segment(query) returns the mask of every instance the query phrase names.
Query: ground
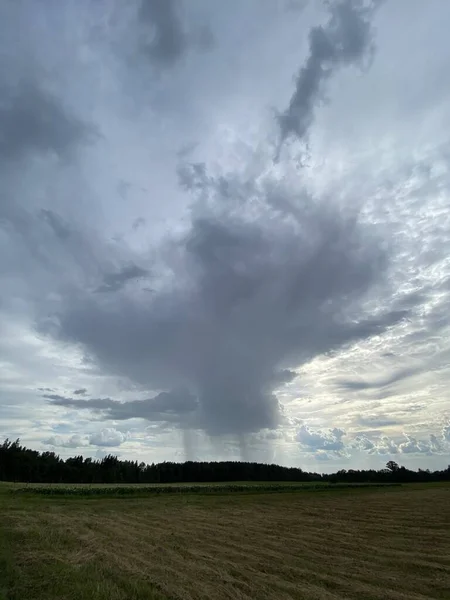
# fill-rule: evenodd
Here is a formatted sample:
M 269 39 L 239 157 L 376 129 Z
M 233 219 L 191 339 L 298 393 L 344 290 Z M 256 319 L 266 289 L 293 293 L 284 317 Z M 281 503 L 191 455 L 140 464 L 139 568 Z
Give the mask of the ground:
M 45 496 L 33 493 L 19 494 L 10 491 L 14 486 L 0 485 L 0 600 L 21 600 L 262 599 L 309 599 L 313 600 L 360 599 L 450 599 L 450 485 L 427 484 L 385 488 L 302 490 L 278 492 L 184 493 L 112 498 L 100 496 Z

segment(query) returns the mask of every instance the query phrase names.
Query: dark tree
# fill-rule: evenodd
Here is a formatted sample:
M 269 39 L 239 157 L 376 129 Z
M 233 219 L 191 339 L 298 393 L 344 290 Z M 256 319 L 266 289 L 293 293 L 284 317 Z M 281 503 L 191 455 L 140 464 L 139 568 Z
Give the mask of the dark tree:
M 446 470 L 433 472 L 426 470 L 412 471 L 390 460 L 383 469 L 378 470 L 341 470 L 333 474 L 322 474 L 306 472 L 297 467 L 284 467 L 277 465 L 235 461 L 213 462 L 191 462 L 179 463 L 169 462 L 146 464 L 142 462 L 122 460 L 111 454 L 99 460 L 77 456 L 63 460 L 53 452 L 40 452 L 22 447 L 19 440 L 13 442 L 7 439 L 0 445 L 0 481 L 40 482 L 45 483 L 150 483 L 193 482 L 258 481 L 292 481 L 296 482 L 323 481 L 334 483 L 372 483 L 446 481 L 450 480 L 450 465 Z

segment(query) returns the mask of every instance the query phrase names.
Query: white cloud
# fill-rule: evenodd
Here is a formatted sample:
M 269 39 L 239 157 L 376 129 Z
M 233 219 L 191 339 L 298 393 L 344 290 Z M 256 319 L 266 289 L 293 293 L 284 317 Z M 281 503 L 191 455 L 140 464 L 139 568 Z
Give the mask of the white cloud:
M 89 443 L 92 445 L 108 447 L 112 447 L 119 446 L 125 441 L 126 437 L 123 433 L 113 428 L 105 428 L 90 435 L 89 438 Z
M 74 434 L 68 437 L 56 436 L 52 436 L 44 440 L 43 444 L 56 447 L 54 448 L 69 448 L 74 449 L 86 447 L 88 444 L 86 438 L 86 436 L 82 436 L 78 434 Z
M 450 423 L 449 423 L 445 425 L 442 430 L 442 436 L 444 440 L 450 443 Z
M 398 448 L 401 453 L 416 453 L 429 452 L 431 447 L 427 444 L 418 440 L 414 437 L 405 435 L 406 441 L 399 444 Z
M 313 430 L 308 425 L 304 424 L 299 427 L 296 437 L 297 440 L 305 450 L 313 452 L 316 451 L 326 451 L 327 453 L 332 452 L 339 454 L 343 452 L 345 447 L 343 440 L 346 432 L 338 428 L 328 429 L 330 430 Z

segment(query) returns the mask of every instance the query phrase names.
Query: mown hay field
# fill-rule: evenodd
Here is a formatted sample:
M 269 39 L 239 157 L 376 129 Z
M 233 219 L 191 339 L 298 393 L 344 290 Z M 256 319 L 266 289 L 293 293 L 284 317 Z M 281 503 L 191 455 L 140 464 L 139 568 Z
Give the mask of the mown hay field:
M 35 600 L 252 599 L 326 599 L 450 599 L 450 486 L 429 484 L 384 488 L 348 488 L 321 491 L 310 489 L 269 493 L 167 494 L 113 498 L 101 496 L 91 497 L 15 493 L 14 486 L 0 486 L 0 599 L 5 600 Z

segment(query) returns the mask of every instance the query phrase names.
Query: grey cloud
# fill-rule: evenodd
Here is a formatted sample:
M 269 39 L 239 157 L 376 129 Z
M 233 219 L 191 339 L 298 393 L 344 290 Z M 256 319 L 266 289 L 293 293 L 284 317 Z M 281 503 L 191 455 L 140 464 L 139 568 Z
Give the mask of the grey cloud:
M 57 98 L 36 84 L 35 83 L 22 84 L 16 89 L 3 89 L 0 105 L 0 160 L 11 161 L 23 158 L 31 153 L 45 153 L 52 152 L 60 156 L 64 156 L 79 144 L 91 140 L 94 133 L 94 129 L 70 113 Z
M 80 388 L 73 391 L 74 396 L 75 395 L 85 395 L 87 393 L 87 389 L 85 388 Z
M 56 395 L 45 395 L 44 397 L 50 400 L 52 404 L 97 412 L 110 419 L 121 420 L 140 418 L 150 421 L 173 423 L 182 426 L 196 426 L 193 417 L 198 408 L 198 404 L 196 398 L 186 390 L 179 389 L 169 392 L 162 392 L 149 399 L 125 402 L 121 402 L 108 398 L 99 398 L 83 399 L 73 398 Z
M 279 370 L 294 368 L 318 355 L 379 333 L 403 319 L 403 311 L 386 311 L 377 315 L 365 315 L 356 306 L 373 283 L 383 278 L 386 260 L 370 230 L 352 216 L 314 202 L 307 196 L 294 194 L 281 185 L 274 194 L 274 183 L 257 185 L 251 180 L 239 180 L 235 176 L 214 178 L 206 173 L 208 208 L 204 202 L 205 187 L 195 188 L 198 196 L 192 207 L 193 222 L 187 232 L 169 242 L 159 253 L 161 281 L 155 276 L 154 292 L 145 304 L 125 293 L 105 306 L 100 298 L 82 294 L 66 299 L 59 316 L 60 338 L 82 345 L 107 371 L 127 377 L 150 389 L 170 389 L 179 385 L 188 387 L 199 399 L 198 425 L 211 434 L 232 433 L 240 434 L 278 426 L 281 418 L 280 408 L 273 392 L 279 382 Z M 295 215 L 284 207 L 293 204 L 296 208 Z M 240 207 L 241 216 L 237 218 L 233 203 Z
M 49 225 L 55 234 L 60 240 L 64 241 L 70 236 L 71 230 L 61 217 L 53 211 L 48 209 L 42 209 L 40 213 L 42 217 Z
M 55 402 L 56 403 L 58 403 L 60 401 L 65 401 L 66 399 L 66 397 L 59 394 L 55 394 L 51 393 L 53 394 L 43 394 L 42 397 Z
M 97 288 L 96 292 L 116 292 L 123 288 L 128 282 L 148 276 L 149 272 L 147 270 L 132 264 L 124 267 L 118 271 L 104 274 L 102 284 Z
M 146 224 L 146 220 L 142 217 L 138 217 L 133 221 L 132 228 L 134 230 L 136 230 Z
M 303 11 L 306 7 L 308 3 L 308 0 L 285 0 L 284 7 L 284 9 L 288 12 L 298 12 L 296 13 Z
M 228 173 L 212 176 L 204 164 L 198 163 L 179 172 L 185 188 L 194 195 L 190 216 L 182 234 L 173 234 L 149 258 L 125 263 L 120 256 L 110 257 L 110 247 L 100 239 L 91 254 L 88 232 L 79 244 L 55 211 L 41 212 L 42 229 L 51 229 L 58 240 L 69 239 L 67 253 L 47 252 L 63 258 L 55 266 L 55 308 L 36 298 L 39 327 L 43 318 L 52 323 L 47 333 L 82 348 L 103 372 L 126 378 L 146 390 L 170 390 L 185 386 L 190 392 L 179 395 L 175 403 L 172 391 L 142 402 L 119 402 L 109 399 L 64 398 L 56 394 L 47 395 L 56 405 L 93 410 L 111 418 L 124 419 L 139 417 L 152 421 L 170 421 L 182 427 L 201 427 L 210 435 L 247 433 L 278 426 L 284 418 L 274 391 L 298 366 L 317 356 L 380 333 L 401 320 L 408 312 L 385 310 L 369 315 L 363 308 L 363 300 L 373 284 L 383 280 L 388 262 L 371 227 L 332 203 L 319 203 L 298 188 L 271 175 Z M 173 64 L 184 50 L 183 28 L 176 13 L 175 3 L 166 1 L 142 3 L 141 26 L 156 30 L 152 39 L 146 41 L 152 60 Z M 360 50 L 355 29 L 360 26 L 362 10 L 357 4 L 341 3 L 332 8 L 328 34 L 335 47 L 336 63 L 353 60 Z M 152 265 L 152 294 L 134 294 L 128 282 L 148 275 L 145 260 Z M 58 136 L 50 137 L 53 143 L 28 145 L 39 149 L 58 148 Z M 103 293 L 92 294 L 92 281 L 98 281 L 98 272 L 105 273 L 96 290 Z M 74 261 L 77 269 L 65 276 Z M 43 246 L 40 236 L 34 246 Z M 115 270 L 114 265 L 129 265 Z M 347 32 L 353 40 L 347 44 Z
M 193 40 L 196 44 L 200 50 L 206 51 L 210 51 L 214 47 L 215 43 L 215 39 L 212 31 L 210 27 L 206 25 L 202 25 L 193 37 Z
M 166 68 L 175 65 L 192 47 L 203 51 L 211 49 L 214 45 L 214 36 L 208 24 L 203 24 L 194 29 L 187 22 L 183 10 L 183 3 L 179 0 L 141 0 L 138 10 L 137 18 L 138 22 L 138 49 L 140 54 L 149 59 L 154 66 Z
M 181 58 L 187 47 L 187 35 L 183 27 L 180 15 L 180 4 L 179 0 L 142 0 L 139 11 L 139 20 L 145 29 L 145 35 L 141 40 L 141 50 L 150 57 L 151 60 L 158 64 L 169 66 L 173 64 Z
M 372 53 L 373 45 L 370 18 L 378 2 L 372 2 L 368 4 L 362 0 L 340 0 L 327 3 L 331 17 L 325 25 L 312 28 L 309 34 L 309 55 L 305 65 L 299 72 L 294 93 L 291 98 L 288 107 L 278 118 L 281 135 L 281 145 L 288 137 L 293 136 L 303 140 L 307 134 L 313 120 L 315 106 L 323 99 L 324 85 L 334 74 L 341 67 L 353 64 L 359 65 Z

